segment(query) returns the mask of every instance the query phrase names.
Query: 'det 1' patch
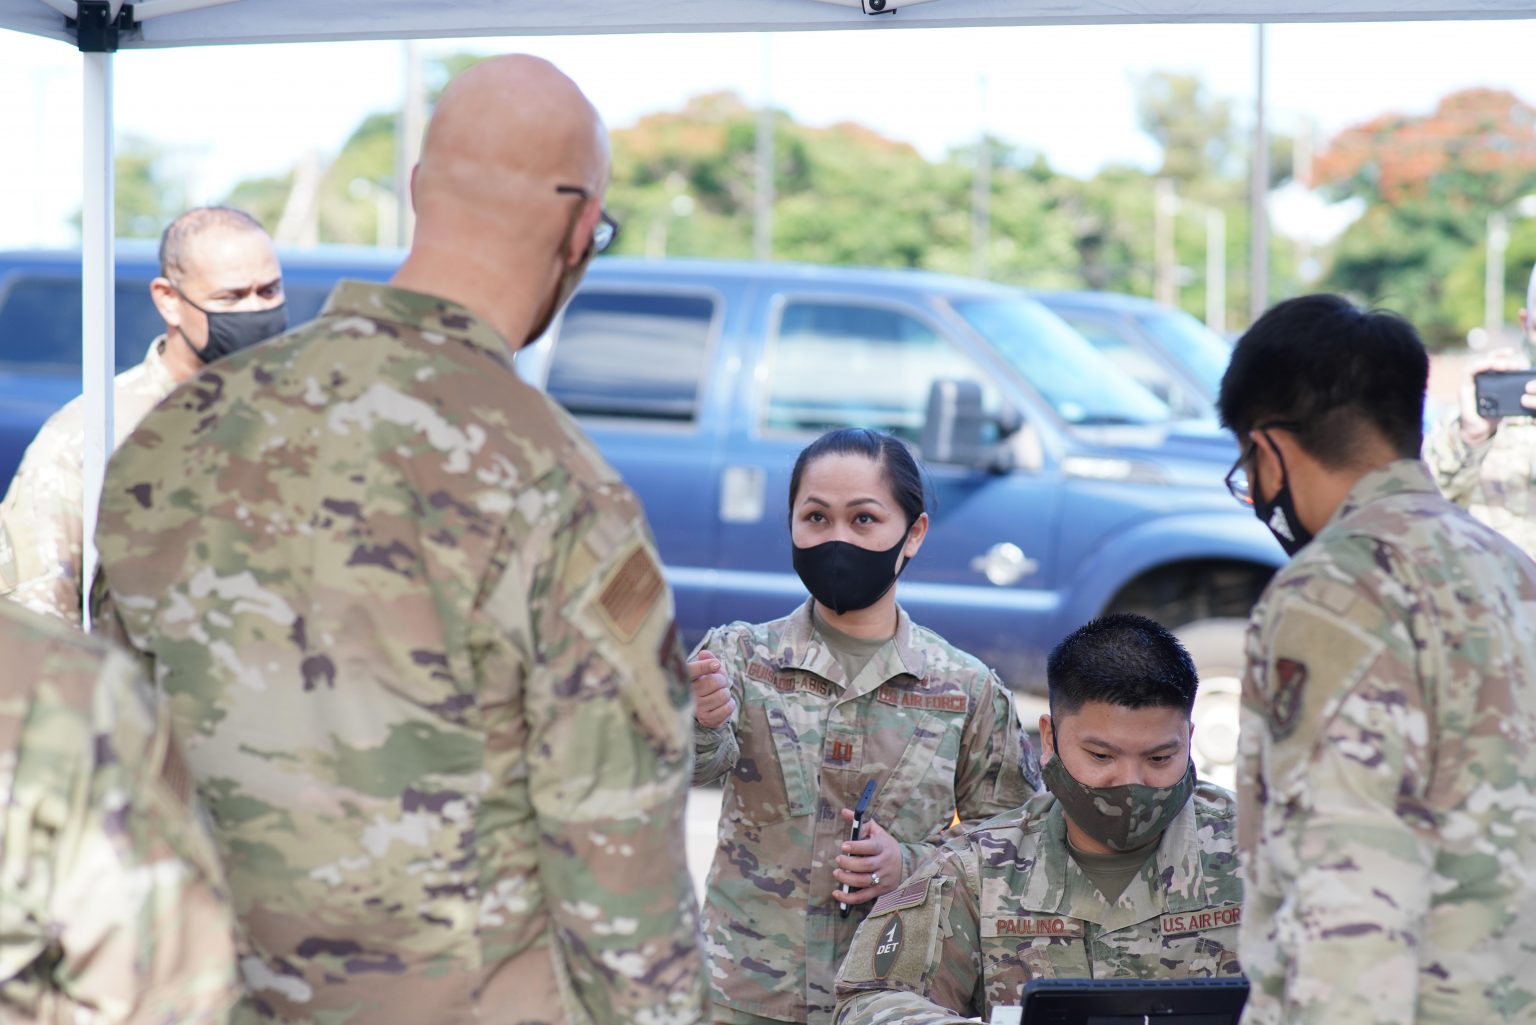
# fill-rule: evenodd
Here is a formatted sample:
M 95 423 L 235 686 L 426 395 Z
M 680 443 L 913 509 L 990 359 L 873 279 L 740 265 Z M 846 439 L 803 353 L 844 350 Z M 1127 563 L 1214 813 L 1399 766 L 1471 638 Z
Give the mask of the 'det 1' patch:
M 878 945 L 876 946 L 873 959 L 873 973 L 877 979 L 887 979 L 896 962 L 904 936 L 904 927 L 900 913 L 889 916 L 888 922 L 882 924 Z

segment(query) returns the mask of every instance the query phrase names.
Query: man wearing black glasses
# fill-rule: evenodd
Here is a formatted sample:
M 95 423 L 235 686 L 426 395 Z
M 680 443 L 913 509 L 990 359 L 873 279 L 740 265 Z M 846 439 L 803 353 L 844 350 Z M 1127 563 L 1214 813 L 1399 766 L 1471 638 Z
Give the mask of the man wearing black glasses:
M 246 938 L 244 1021 L 384 1023 L 696 1023 L 704 1013 L 703 966 L 682 831 L 690 771 L 692 709 L 665 579 L 638 502 L 566 414 L 513 373 L 513 354 L 546 331 L 617 227 L 600 206 L 609 177 L 609 147 L 598 115 L 574 83 L 542 60 L 506 56 L 478 64 L 450 84 L 435 111 L 411 187 L 418 223 L 410 253 L 389 285 L 341 282 L 318 320 L 265 346 L 229 357 L 165 400 L 111 462 L 97 537 L 104 567 L 93 596 L 97 621 L 136 651 L 167 695 L 197 788 L 211 812 Z
M 1413 327 L 1393 314 L 1360 310 L 1341 298 L 1317 294 L 1271 308 L 1239 341 L 1221 386 L 1219 413 L 1242 447 L 1227 484 L 1269 527 L 1294 559 L 1276 575 L 1253 613 L 1244 688 L 1239 782 L 1239 840 L 1249 887 L 1239 955 L 1253 986 L 1243 1023 L 1447 1023 L 1529 1020 L 1536 963 L 1536 876 L 1530 868 L 1536 830 L 1536 567 L 1511 543 L 1443 498 L 1418 455 L 1428 357 Z

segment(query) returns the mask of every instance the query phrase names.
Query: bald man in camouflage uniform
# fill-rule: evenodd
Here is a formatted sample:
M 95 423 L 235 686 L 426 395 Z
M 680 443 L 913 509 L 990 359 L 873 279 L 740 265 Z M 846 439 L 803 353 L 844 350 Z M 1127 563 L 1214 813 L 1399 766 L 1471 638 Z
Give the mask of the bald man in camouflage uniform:
M 77 1022 L 97 1025 L 222 1024 L 238 995 L 231 913 L 213 845 L 190 799 L 190 784 L 165 722 L 153 712 L 142 680 L 128 658 L 56 621 L 0 602 L 0 835 L 0 1020 L 10 1025 Z
M 1213 784 L 1194 782 L 1188 746 L 1196 680 L 1193 662 L 1175 638 L 1150 620 L 1128 615 L 1107 617 L 1082 627 L 1053 651 L 1048 670 L 1052 713 L 1042 717 L 1046 785 L 1053 790 L 951 841 L 901 888 L 882 896 L 860 927 L 837 978 L 837 1025 L 941 1025 L 990 1017 L 994 1008 L 1020 1004 L 1023 988 L 1031 979 L 1212 977 L 1241 974 L 1236 950 L 1244 888 L 1236 855 L 1234 796 Z M 1095 807 L 1112 807 L 1117 815 L 1101 816 Z
M 286 322 L 281 272 L 272 242 L 258 222 L 237 209 L 200 207 L 180 215 L 164 232 L 160 247 L 161 274 L 150 285 L 151 296 L 166 325 L 166 333 L 153 339 L 141 363 L 115 376 L 113 388 L 114 442 L 120 444 L 158 401 L 226 350 L 224 328 L 239 323 L 240 341 L 250 345 L 281 332 Z M 82 617 L 84 529 L 83 525 L 85 406 L 78 397 L 50 416 L 28 447 L 0 506 L 0 594 L 35 610 L 79 625 Z
M 513 373 L 512 352 L 541 334 L 610 234 L 599 202 L 608 177 L 607 141 L 595 112 L 573 83 L 543 61 L 510 56 L 481 63 L 452 82 L 435 111 L 413 186 L 419 221 L 411 253 L 389 286 L 343 281 L 313 324 L 210 368 L 155 410 L 112 460 L 102 505 L 97 615 L 143 657 L 169 700 L 226 861 L 237 910 L 255 950 L 242 964 L 248 993 L 237 1020 L 333 1023 L 695 1023 L 703 1013 L 702 957 L 683 843 L 691 710 L 669 594 L 639 504 L 570 419 Z
M 1536 567 L 1510 542 L 1443 498 L 1417 454 L 1428 356 L 1412 327 L 1388 314 L 1360 312 L 1338 297 L 1314 296 L 1282 303 L 1259 320 L 1237 345 L 1220 394 L 1223 419 L 1241 441 L 1246 480 L 1237 484 L 1295 557 L 1272 581 L 1253 615 L 1243 699 L 1239 835 L 1248 875 L 1249 899 L 1240 952 L 1252 986 L 1244 1024 L 1344 1022 L 1390 1024 L 1536 1021 L 1536 879 L 1530 870 L 1536 832 Z

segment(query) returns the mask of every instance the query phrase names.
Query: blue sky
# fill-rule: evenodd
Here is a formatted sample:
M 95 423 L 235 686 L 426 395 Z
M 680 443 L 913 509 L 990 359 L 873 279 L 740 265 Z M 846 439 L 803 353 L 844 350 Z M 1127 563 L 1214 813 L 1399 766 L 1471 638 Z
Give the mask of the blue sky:
M 1057 168 L 1086 175 L 1110 160 L 1151 165 L 1157 150 L 1135 126 L 1133 84 L 1137 75 L 1159 69 L 1199 72 L 1214 90 L 1248 105 L 1253 87 L 1253 27 L 1202 25 L 802 33 L 777 35 L 693 35 L 431 41 L 424 50 L 529 51 L 551 58 L 582 84 L 615 128 L 702 91 L 733 89 L 753 100 L 765 94 L 806 123 L 858 120 L 933 155 L 969 139 L 981 128 L 1047 155 Z M 216 199 L 241 177 L 284 170 L 310 149 L 333 153 L 363 114 L 399 103 L 401 48 L 389 42 L 127 52 L 116 59 L 116 108 L 120 132 L 152 137 L 168 147 L 195 200 Z M 1274 26 L 1269 31 L 1271 116 L 1282 131 L 1310 118 L 1324 135 L 1387 110 L 1423 111 L 1449 91 L 1473 85 L 1507 88 L 1536 104 L 1536 55 L 1531 22 Z M 69 216 L 78 205 L 81 144 L 79 55 L 58 43 L 0 31 L 0 245 L 67 244 Z

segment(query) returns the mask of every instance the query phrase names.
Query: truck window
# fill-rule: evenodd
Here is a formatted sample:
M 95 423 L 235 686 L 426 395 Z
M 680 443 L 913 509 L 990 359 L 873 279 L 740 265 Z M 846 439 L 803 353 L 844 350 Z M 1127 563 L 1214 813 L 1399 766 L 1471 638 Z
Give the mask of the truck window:
M 691 423 L 697 419 L 701 385 L 704 377 L 716 306 L 714 299 L 697 295 L 582 291 L 567 306 L 553 348 L 546 387 L 548 393 L 574 415 L 630 418 L 657 422 Z
M 914 444 L 919 443 L 931 386 L 936 379 L 973 380 L 982 383 L 985 409 L 995 412 L 999 407 L 998 395 L 985 373 L 969 358 L 918 318 L 887 308 L 852 303 L 794 302 L 785 305 L 772 352 L 764 426 L 770 430 L 812 434 L 847 426 L 866 426 L 889 432 Z
M 82 300 L 78 275 L 21 274 L 0 283 L 0 363 L 54 373 L 79 375 L 81 366 Z M 115 360 L 118 371 L 134 366 L 143 359 L 150 342 L 165 329 L 149 297 L 147 280 L 118 280 L 115 290 Z
M 1171 374 L 1150 355 L 1124 336 L 1121 331 L 1133 330 L 1128 324 L 1119 329 L 1097 317 L 1080 314 L 1073 310 L 1056 308 L 1052 310 L 1118 366 L 1155 395 L 1166 402 L 1172 402 L 1179 387 Z
M 79 275 L 38 273 L 17 275 L 0 281 L 0 364 L 24 368 L 29 371 L 77 376 L 81 373 L 82 299 Z M 142 362 L 152 341 L 166 330 L 149 294 L 149 278 L 122 278 L 115 282 L 114 359 L 118 373 Z M 285 286 L 290 329 L 316 316 L 329 290 L 320 284 Z

